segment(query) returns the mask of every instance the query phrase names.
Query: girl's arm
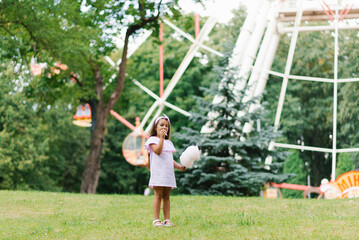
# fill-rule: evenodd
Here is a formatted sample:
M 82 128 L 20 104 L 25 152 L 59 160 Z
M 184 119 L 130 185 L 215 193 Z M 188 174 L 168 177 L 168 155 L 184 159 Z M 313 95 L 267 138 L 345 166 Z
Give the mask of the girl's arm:
M 150 146 L 153 152 L 154 151 L 157 155 L 161 155 L 163 148 L 164 141 L 166 133 L 166 131 L 165 130 L 161 130 L 158 135 L 159 135 L 159 140 L 160 138 L 158 145 L 152 144 Z
M 179 169 L 181 171 L 185 171 L 186 169 L 186 167 L 179 164 L 175 161 L 173 161 L 174 163 L 174 168 Z
M 150 145 L 150 146 L 153 152 L 157 154 L 157 155 L 161 155 L 163 149 L 164 137 L 162 138 L 161 136 L 158 144 L 159 145 L 153 144 Z

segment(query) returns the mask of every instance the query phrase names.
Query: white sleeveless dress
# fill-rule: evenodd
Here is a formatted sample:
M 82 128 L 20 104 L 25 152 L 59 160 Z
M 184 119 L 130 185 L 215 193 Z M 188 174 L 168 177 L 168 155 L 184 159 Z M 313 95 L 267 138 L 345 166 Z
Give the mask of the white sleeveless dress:
M 170 140 L 164 140 L 163 149 L 161 155 L 158 155 L 151 150 L 150 144 L 154 144 L 158 145 L 160 138 L 152 136 L 145 142 L 145 147 L 150 155 L 150 176 L 149 187 L 153 188 L 155 186 L 163 186 L 167 187 L 176 188 L 176 183 L 174 171 L 173 154 L 176 150 L 173 144 Z

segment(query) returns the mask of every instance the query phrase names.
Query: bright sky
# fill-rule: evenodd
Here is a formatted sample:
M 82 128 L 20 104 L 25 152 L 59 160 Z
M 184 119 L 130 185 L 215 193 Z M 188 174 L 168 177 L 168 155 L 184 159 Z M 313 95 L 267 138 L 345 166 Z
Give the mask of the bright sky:
M 201 4 L 195 4 L 193 0 L 180 0 L 179 3 L 185 12 L 197 12 L 202 16 L 207 16 L 211 15 L 215 13 L 215 16 L 217 16 L 219 22 L 223 23 L 227 23 L 233 16 L 234 15 L 230 12 L 234 9 L 238 8 L 241 4 L 246 6 L 252 2 L 251 0 L 204 0 L 205 4 L 205 9 L 203 8 Z

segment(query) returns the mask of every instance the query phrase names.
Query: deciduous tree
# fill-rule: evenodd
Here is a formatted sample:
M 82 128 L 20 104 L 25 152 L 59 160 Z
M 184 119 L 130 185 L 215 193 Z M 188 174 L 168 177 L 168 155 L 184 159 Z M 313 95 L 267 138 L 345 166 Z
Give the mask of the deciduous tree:
M 91 106 L 95 117 L 92 121 L 94 125 L 89 152 L 82 177 L 81 192 L 86 193 L 95 193 L 97 187 L 101 169 L 101 155 L 108 115 L 121 95 L 126 77 L 126 69 L 128 46 L 129 40 L 142 30 L 157 27 L 159 19 L 164 16 L 175 17 L 178 13 L 177 0 L 162 1 L 123 1 L 119 0 L 79 1 L 66 0 L 58 1 L 33 0 L 15 1 L 5 0 L 0 3 L 0 32 L 2 36 L 1 41 L 1 55 L 25 65 L 29 64 L 31 57 L 52 67 L 57 61 L 67 65 L 68 69 L 58 76 L 50 69 L 40 78 L 31 81 L 27 91 L 31 94 L 40 96 L 43 102 L 53 102 L 55 98 L 66 96 L 67 91 L 62 90 L 69 86 L 72 78 L 81 89 L 75 95 L 79 100 L 86 101 L 94 100 L 96 102 Z M 125 29 L 123 42 L 121 62 L 117 72 L 117 76 L 113 82 L 109 81 L 110 77 L 113 73 L 108 65 L 104 63 L 103 57 L 109 54 L 115 47 L 112 36 Z M 108 93 L 104 92 L 105 86 L 115 84 L 114 90 Z

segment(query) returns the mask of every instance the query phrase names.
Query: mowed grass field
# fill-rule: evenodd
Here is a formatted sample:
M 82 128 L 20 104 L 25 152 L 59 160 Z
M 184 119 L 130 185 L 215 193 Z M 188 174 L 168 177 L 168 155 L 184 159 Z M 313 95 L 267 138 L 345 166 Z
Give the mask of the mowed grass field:
M 171 196 L 171 218 L 176 226 L 157 228 L 152 227 L 152 204 L 153 196 L 129 195 L 90 195 L 63 193 L 10 191 L 0 191 L 0 239 L 219 239 L 358 239 L 359 233 L 359 199 L 332 200 L 284 199 L 266 199 L 254 197 L 188 196 Z

